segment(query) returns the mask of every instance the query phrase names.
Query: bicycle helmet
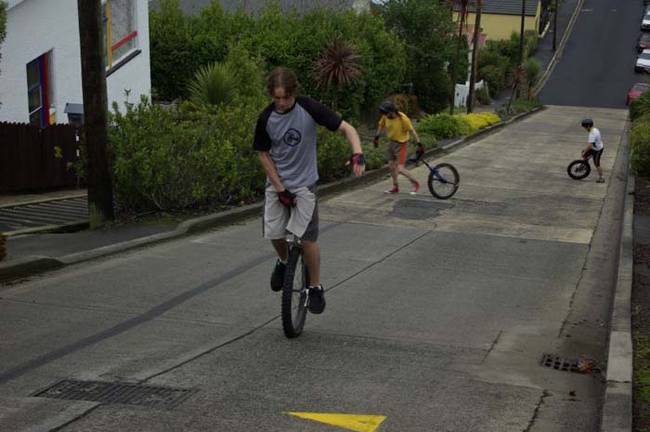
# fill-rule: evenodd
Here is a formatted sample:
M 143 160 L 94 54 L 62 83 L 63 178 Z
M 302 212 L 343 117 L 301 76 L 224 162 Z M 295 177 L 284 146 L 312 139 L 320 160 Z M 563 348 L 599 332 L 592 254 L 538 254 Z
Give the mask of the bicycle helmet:
M 583 128 L 586 128 L 593 127 L 594 123 L 592 119 L 588 118 L 586 118 L 582 120 L 581 124 Z
M 379 108 L 378 108 L 380 112 L 384 114 L 397 112 L 397 108 L 395 104 L 391 101 L 387 100 L 380 103 Z

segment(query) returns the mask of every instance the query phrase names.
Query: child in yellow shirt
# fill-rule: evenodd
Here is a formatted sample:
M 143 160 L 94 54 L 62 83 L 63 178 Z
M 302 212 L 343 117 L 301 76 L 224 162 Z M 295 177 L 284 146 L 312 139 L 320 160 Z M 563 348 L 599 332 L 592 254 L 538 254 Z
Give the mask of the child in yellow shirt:
M 394 103 L 390 101 L 384 101 L 379 106 L 379 111 L 381 115 L 374 141 L 375 148 L 378 144 L 380 135 L 384 132 L 390 141 L 386 153 L 393 182 L 393 187 L 385 192 L 394 194 L 399 192 L 398 175 L 401 174 L 409 179 L 412 184 L 411 194 L 416 194 L 420 186 L 418 181 L 407 171 L 404 168 L 406 160 L 406 147 L 412 132 L 418 146 L 421 147 L 419 137 L 411 121 L 408 116 L 398 110 Z

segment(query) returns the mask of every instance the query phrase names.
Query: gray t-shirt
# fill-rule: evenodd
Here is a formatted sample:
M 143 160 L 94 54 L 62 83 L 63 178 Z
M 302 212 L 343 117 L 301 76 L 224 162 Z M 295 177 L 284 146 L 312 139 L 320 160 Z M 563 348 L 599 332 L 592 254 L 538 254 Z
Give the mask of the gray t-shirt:
M 257 122 L 253 146 L 255 150 L 269 152 L 284 186 L 288 189 L 303 187 L 309 187 L 315 184 L 319 179 L 317 165 L 317 125 L 321 125 L 334 132 L 340 127 L 342 120 L 337 114 L 317 101 L 307 97 L 297 97 L 294 105 L 289 111 L 281 113 L 274 110 L 274 104 L 269 105 L 260 115 Z

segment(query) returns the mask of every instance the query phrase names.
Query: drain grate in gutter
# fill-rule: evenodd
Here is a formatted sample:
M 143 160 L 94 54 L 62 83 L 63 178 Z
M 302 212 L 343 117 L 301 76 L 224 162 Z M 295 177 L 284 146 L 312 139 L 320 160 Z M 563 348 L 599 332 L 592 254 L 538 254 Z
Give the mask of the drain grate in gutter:
M 571 358 L 563 357 L 553 354 L 544 354 L 541 361 L 541 365 L 550 368 L 563 371 L 584 374 L 596 374 L 601 372 L 595 361 L 585 358 Z
M 38 397 L 58 399 L 91 401 L 109 404 L 126 404 L 168 409 L 176 406 L 192 394 L 194 390 L 126 383 L 116 383 L 96 381 L 83 381 L 67 379 L 60 381 L 48 388 L 33 395 Z

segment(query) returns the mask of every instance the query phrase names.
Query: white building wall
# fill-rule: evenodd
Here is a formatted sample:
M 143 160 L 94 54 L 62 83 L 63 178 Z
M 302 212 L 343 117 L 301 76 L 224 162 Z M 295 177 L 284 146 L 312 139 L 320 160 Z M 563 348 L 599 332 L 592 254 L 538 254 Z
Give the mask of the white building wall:
M 25 0 L 16 2 L 8 11 L 7 36 L 1 48 L 0 78 L 0 121 L 29 123 L 26 64 L 52 49 L 51 64 L 51 84 L 56 113 L 56 123 L 67 123 L 67 117 L 63 112 L 66 103 L 82 103 L 80 47 L 77 8 L 77 0 Z M 143 50 L 140 54 L 108 77 L 107 84 L 109 108 L 114 100 L 122 107 L 125 100 L 124 89 L 130 89 L 131 93 L 128 99 L 131 102 L 137 101 L 141 95 L 150 96 L 150 73 L 148 23 L 148 0 L 137 0 L 137 13 L 136 24 L 138 32 L 137 48 Z

